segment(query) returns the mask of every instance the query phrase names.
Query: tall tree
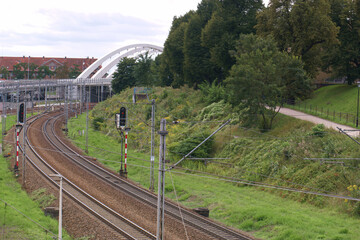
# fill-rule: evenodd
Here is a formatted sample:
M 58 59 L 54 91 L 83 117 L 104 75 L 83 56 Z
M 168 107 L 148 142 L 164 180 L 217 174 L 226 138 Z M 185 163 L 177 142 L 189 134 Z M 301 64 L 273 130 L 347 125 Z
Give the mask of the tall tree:
M 360 1 L 346 0 L 331 0 L 332 20 L 339 26 L 340 30 L 338 38 L 340 42 L 340 44 L 326 51 L 327 53 L 324 59 L 324 68 L 330 70 L 333 74 L 334 77 L 346 77 L 347 84 L 352 84 L 355 80 L 360 78 L 360 17 L 357 6 Z
M 40 79 L 44 79 L 45 77 L 49 77 L 53 75 L 53 73 L 49 68 L 49 67 L 44 65 L 39 67 L 38 66 L 37 73 L 37 78 Z
M 132 58 L 128 58 L 124 57 L 117 65 L 117 70 L 114 72 L 113 77 L 112 83 L 112 88 L 115 93 L 119 93 L 120 92 L 124 89 L 128 87 L 132 87 L 136 85 L 134 74 L 134 69 L 136 64 L 136 60 Z
M 153 58 L 152 60 L 148 52 L 144 53 L 146 54 L 141 54 L 136 62 L 136 64 L 134 67 L 134 73 L 133 73 L 135 80 L 137 86 L 152 86 L 153 84 L 153 77 L 151 71 L 151 66 L 153 62 Z
M 256 26 L 258 35 L 265 36 L 271 35 L 276 41 L 280 50 L 286 50 L 297 56 L 301 57 L 305 63 L 305 69 L 314 77 L 322 64 L 321 57 L 323 53 L 323 49 L 338 43 L 337 37 L 338 29 L 330 17 L 330 3 L 326 0 L 307 1 L 301 0 L 271 0 L 268 7 L 259 13 L 257 17 L 258 23 Z
M 184 64 L 183 68 L 184 74 L 184 82 L 191 87 L 196 87 L 205 80 L 211 82 L 212 80 L 213 66 L 210 61 L 210 55 L 208 49 L 201 45 L 201 32 L 204 24 L 199 14 L 194 14 L 190 20 L 185 31 L 184 35 Z
M 1 78 L 5 79 L 9 79 L 10 77 L 10 73 L 6 67 L 2 66 L 0 68 L 0 72 Z
M 183 75 L 183 71 L 184 55 L 183 51 L 184 43 L 184 35 L 189 19 L 195 12 L 191 11 L 181 17 L 174 17 L 170 31 L 168 36 L 164 44 L 164 49 L 162 55 L 163 55 L 162 60 L 162 65 L 161 70 L 163 70 L 162 74 L 162 78 L 166 79 L 170 78 L 172 83 L 171 84 L 172 86 L 177 87 L 184 85 Z M 167 69 L 168 71 L 164 71 Z
M 273 120 L 278 112 L 276 109 L 284 104 L 288 98 L 298 98 L 307 96 L 311 91 L 311 82 L 303 68 L 303 65 L 300 59 L 289 54 L 278 50 L 275 41 L 269 37 L 264 39 L 251 34 L 249 35 L 241 35 L 236 47 L 236 52 L 233 53 L 236 59 L 236 64 L 231 68 L 230 75 L 225 81 L 228 97 L 228 102 L 235 106 L 239 106 L 244 109 L 247 109 L 245 116 L 249 122 L 255 122 L 254 119 L 260 116 L 263 129 L 271 129 Z
M 74 64 L 71 68 L 70 66 L 69 73 L 69 77 L 70 79 L 74 79 L 78 77 L 81 73 L 80 66 L 78 64 Z
M 256 23 L 256 14 L 258 10 L 262 8 L 262 0 L 256 0 L 242 1 L 234 0 L 223 0 L 218 2 L 218 6 L 211 18 L 206 25 L 202 32 L 202 45 L 210 50 L 211 58 L 212 62 L 216 64 L 222 71 L 222 79 L 226 76 L 231 67 L 235 63 L 235 59 L 230 56 L 229 51 L 235 49 L 235 43 L 238 38 L 239 34 L 255 33 L 254 27 Z

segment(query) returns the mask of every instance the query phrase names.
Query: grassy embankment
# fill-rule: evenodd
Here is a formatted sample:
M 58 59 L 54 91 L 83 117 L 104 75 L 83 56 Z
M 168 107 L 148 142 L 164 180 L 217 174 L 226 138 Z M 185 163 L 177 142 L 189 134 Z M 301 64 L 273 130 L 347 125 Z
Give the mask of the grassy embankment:
M 211 163 L 205 165 L 201 162 L 186 161 L 182 166 L 214 174 L 235 178 L 234 182 L 226 182 L 224 177 L 204 177 L 204 174 L 196 174 L 191 170 L 184 171 L 176 170 L 166 176 L 166 195 L 173 199 L 177 198 L 184 205 L 190 207 L 209 207 L 211 217 L 230 226 L 250 232 L 257 237 L 265 239 L 357 239 L 360 235 L 358 211 L 358 205 L 338 199 L 257 187 L 250 187 L 240 183 L 243 179 L 320 192 L 325 192 L 358 197 L 358 191 L 346 189 L 350 185 L 359 185 L 357 162 L 350 162 L 344 165 L 332 164 L 322 164 L 318 161 L 307 161 L 303 157 L 350 157 L 358 156 L 359 150 L 355 149 L 350 140 L 335 132 L 313 128 L 312 124 L 280 115 L 276 121 L 272 130 L 264 134 L 255 129 L 244 128 L 235 121 L 213 139 L 210 157 L 226 157 L 222 161 L 230 165 Z M 120 165 L 120 142 L 114 125 L 113 114 L 124 104 L 128 106 L 129 124 L 132 129 L 129 134 L 128 173 L 129 178 L 146 187 L 149 187 L 149 138 L 150 134 L 149 123 L 149 105 L 136 105 L 126 104 L 131 98 L 131 89 L 98 105 L 90 115 L 93 125 L 89 131 L 89 154 L 113 169 L 118 170 Z M 226 104 L 220 103 L 209 106 L 201 105 L 201 93 L 188 89 L 173 90 L 156 89 L 149 97 L 157 100 L 157 130 L 160 117 L 170 120 L 180 120 L 180 124 L 169 124 L 167 129 L 169 133 L 167 140 L 169 154 L 167 158 L 173 162 L 180 158 L 170 151 L 191 143 L 190 138 L 194 135 L 203 139 L 220 124 L 216 121 L 236 115 Z M 80 147 L 84 149 L 85 137 L 81 134 L 85 127 L 85 113 L 77 119 L 72 119 L 69 124 L 69 134 Z
M 46 193 L 45 189 L 39 189 L 33 192 L 30 196 L 22 189 L 20 184 L 17 182 L 9 162 L 9 158 L 15 156 L 13 155 L 7 158 L 0 155 L 0 239 L 30 239 L 34 240 L 43 239 L 53 239 L 53 237 L 57 237 L 58 228 L 58 224 L 57 220 L 45 215 L 41 208 L 42 208 L 50 204 L 55 198 L 54 196 Z M 11 115 L 7 115 L 7 132 L 15 123 L 15 116 Z M 63 231 L 63 239 L 72 239 Z M 9 152 L 10 147 L 8 145 L 5 152 Z
M 304 101 L 298 103 L 294 106 L 288 105 L 286 106 L 288 107 L 308 113 L 326 119 L 342 124 L 348 125 L 354 127 L 356 123 L 357 109 L 357 105 L 358 89 L 357 85 L 332 85 L 317 89 L 313 94 L 312 97 Z

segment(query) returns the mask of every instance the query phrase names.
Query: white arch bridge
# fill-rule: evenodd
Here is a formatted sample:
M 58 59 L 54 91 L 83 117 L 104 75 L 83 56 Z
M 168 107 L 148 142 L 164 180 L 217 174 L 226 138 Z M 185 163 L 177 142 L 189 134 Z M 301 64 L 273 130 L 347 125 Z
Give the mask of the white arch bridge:
M 95 79 L 97 78 L 101 78 L 112 79 L 112 74 L 116 71 L 116 66 L 122 58 L 133 56 L 137 58 L 138 57 L 146 52 L 154 53 L 158 53 L 163 51 L 163 47 L 158 46 L 149 44 L 134 44 L 132 45 L 126 46 L 118 49 L 108 54 L 101 58 L 96 61 L 81 73 L 78 78 L 91 78 Z
M 80 102 L 85 101 L 88 92 L 89 94 L 89 102 L 98 102 L 107 98 L 111 93 L 111 86 L 112 76 L 116 69 L 116 65 L 125 57 L 132 57 L 137 58 L 142 54 L 149 52 L 150 54 L 163 52 L 163 47 L 150 44 L 132 44 L 115 50 L 99 59 L 82 72 L 77 79 L 36 80 L 16 80 L 4 81 L 0 83 L 1 102 L 11 102 L 26 101 L 30 99 L 47 100 L 52 98 L 61 99 L 69 98 L 69 100 L 80 101 Z

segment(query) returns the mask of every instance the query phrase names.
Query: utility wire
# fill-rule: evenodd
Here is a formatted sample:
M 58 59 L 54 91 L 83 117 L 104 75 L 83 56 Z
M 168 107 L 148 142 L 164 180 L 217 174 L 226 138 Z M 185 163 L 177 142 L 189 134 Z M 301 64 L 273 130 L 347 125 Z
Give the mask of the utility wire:
M 274 185 L 251 182 L 240 180 L 223 179 L 214 177 L 206 176 L 201 176 L 188 173 L 173 171 L 172 172 L 176 174 L 181 174 L 195 176 L 211 179 L 224 181 L 229 182 L 238 183 L 246 185 L 275 189 L 293 192 L 295 192 L 307 194 L 322 196 L 335 198 L 344 199 L 356 201 L 360 201 L 360 199 L 351 197 L 338 195 L 321 193 L 303 190 L 296 189 L 278 186 Z

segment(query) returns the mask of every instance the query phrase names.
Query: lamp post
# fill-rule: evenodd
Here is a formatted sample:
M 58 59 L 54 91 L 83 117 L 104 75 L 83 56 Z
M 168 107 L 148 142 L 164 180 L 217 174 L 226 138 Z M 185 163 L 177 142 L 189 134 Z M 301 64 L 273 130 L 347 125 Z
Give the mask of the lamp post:
M 356 123 L 356 127 L 358 127 L 358 124 L 359 120 L 358 122 L 359 118 L 359 95 L 360 81 L 355 82 L 357 83 L 358 88 L 356 89 L 358 89 L 357 102 L 357 114 Z
M 62 182 L 63 176 L 59 174 L 51 174 L 48 176 L 53 177 L 58 177 L 60 178 L 59 195 L 59 218 L 58 235 L 58 239 L 61 240 L 62 238 L 62 187 Z

